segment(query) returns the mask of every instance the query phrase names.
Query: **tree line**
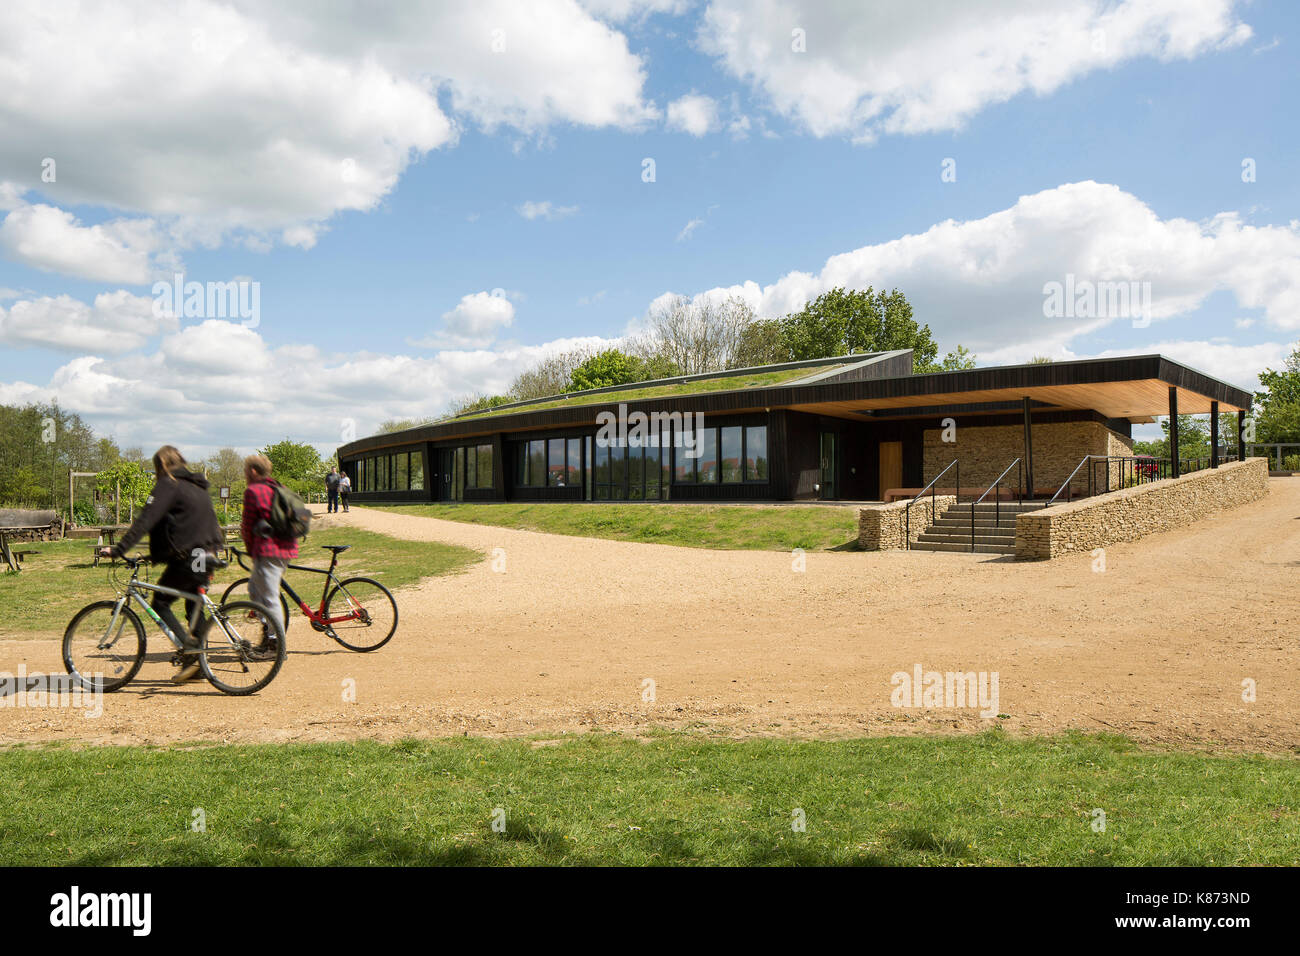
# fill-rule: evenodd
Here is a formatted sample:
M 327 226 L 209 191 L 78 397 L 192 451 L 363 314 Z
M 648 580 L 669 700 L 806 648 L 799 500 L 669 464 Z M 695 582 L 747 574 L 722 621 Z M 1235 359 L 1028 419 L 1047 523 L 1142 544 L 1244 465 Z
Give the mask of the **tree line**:
M 804 308 L 780 318 L 759 318 L 740 297 L 689 299 L 680 295 L 655 304 L 648 312 L 645 331 L 634 337 L 621 349 L 577 349 L 547 357 L 520 374 L 503 395 L 468 395 L 452 403 L 452 415 L 484 411 L 508 403 L 634 382 L 843 355 L 904 349 L 912 349 L 914 373 L 973 368 L 976 356 L 960 345 L 937 362 L 938 347 L 928 327 L 915 321 L 911 305 L 900 290 L 855 290 L 836 287 L 805 303 Z M 393 431 L 416 422 L 390 422 Z

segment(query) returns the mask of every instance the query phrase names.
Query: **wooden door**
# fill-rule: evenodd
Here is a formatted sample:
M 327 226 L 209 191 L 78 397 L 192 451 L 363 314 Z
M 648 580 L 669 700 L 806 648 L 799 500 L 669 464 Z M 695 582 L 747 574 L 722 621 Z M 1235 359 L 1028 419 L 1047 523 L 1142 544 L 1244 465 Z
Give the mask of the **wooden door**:
M 902 441 L 897 441 L 879 443 L 879 486 L 877 494 L 879 499 L 884 499 L 886 492 L 902 486 L 903 460 Z

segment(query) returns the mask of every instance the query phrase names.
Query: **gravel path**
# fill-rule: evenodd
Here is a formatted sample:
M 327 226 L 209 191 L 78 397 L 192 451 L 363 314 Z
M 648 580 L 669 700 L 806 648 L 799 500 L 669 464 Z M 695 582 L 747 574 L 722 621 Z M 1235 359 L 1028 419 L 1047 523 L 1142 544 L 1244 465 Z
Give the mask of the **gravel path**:
M 311 631 L 298 616 L 289 634 L 291 657 L 272 687 L 252 699 L 227 699 L 204 683 L 173 687 L 166 662 L 148 663 L 133 686 L 105 698 L 103 716 L 90 720 L 75 711 L 0 707 L 0 742 L 71 739 L 95 743 L 292 741 L 474 734 L 499 735 L 700 726 L 721 733 L 826 736 L 962 732 L 1000 725 L 1017 734 L 1071 729 L 1121 732 L 1149 742 L 1280 752 L 1300 747 L 1300 671 L 1296 651 L 1296 578 L 1300 570 L 1300 479 L 1273 479 L 1270 497 L 1183 530 L 1108 549 L 1104 574 L 1087 555 L 1034 564 L 958 553 L 812 553 L 798 572 L 787 553 L 725 552 L 556 536 L 420 518 L 360 508 L 319 522 L 474 547 L 487 557 L 467 572 L 398 592 L 402 623 L 391 645 L 372 655 L 354 655 Z M 972 709 L 902 709 L 891 706 L 891 674 L 924 670 L 998 672 L 998 717 L 982 718 Z M 0 670 L 62 671 L 55 641 L 0 641 Z M 1253 704 L 1241 699 L 1246 678 L 1258 683 Z M 343 701 L 344 685 L 355 686 L 356 703 Z

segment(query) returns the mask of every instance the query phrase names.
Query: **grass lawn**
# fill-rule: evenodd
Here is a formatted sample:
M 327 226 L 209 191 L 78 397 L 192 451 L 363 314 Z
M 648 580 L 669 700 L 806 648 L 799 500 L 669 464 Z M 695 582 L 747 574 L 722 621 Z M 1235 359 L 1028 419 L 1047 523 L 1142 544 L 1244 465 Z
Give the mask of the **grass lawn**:
M 1300 759 L 1145 752 L 1121 737 L 1077 735 L 1014 741 L 995 731 L 977 736 L 840 741 L 724 740 L 663 732 L 645 740 L 593 735 L 556 741 L 465 738 L 430 741 L 179 749 L 38 747 L 0 750 L 0 865 L 103 864 L 804 864 L 1291 865 L 1300 857 Z M 1094 830 L 1095 808 L 1106 812 L 1104 833 Z M 504 832 L 491 827 L 496 808 L 504 809 Z M 206 831 L 191 829 L 196 808 L 202 810 Z M 792 828 L 797 809 L 804 811 L 805 833 Z
M 366 505 L 418 516 L 560 534 L 726 550 L 825 550 L 856 545 L 858 533 L 858 510 L 850 507 L 818 506 L 760 507 L 691 504 L 687 505 L 659 504 L 516 503 L 460 504 Z
M 109 563 L 102 560 L 98 569 L 91 565 L 89 540 L 32 543 L 41 554 L 27 558 L 20 573 L 0 572 L 0 639 L 62 632 L 75 612 L 92 601 L 112 598 L 116 592 L 109 579 Z M 482 555 L 468 548 L 403 540 L 372 532 L 343 528 L 313 531 L 300 546 L 299 564 L 328 567 L 329 555 L 320 546 L 330 544 L 350 544 L 354 547 L 340 557 L 340 575 L 370 574 L 394 590 L 427 577 L 457 572 L 481 559 Z M 288 581 L 313 607 L 319 600 L 325 577 L 289 571 Z M 218 598 L 228 584 L 248 574 L 234 563 L 214 576 L 213 590 Z M 119 579 L 125 582 L 130 576 L 119 561 L 116 566 Z M 135 550 L 147 554 L 147 541 Z M 155 581 L 161 568 L 149 569 Z

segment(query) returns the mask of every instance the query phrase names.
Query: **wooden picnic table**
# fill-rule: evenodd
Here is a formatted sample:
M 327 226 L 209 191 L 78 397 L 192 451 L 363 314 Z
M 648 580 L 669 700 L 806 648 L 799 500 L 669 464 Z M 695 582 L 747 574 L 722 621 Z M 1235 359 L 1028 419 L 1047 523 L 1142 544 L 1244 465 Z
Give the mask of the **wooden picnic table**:
M 25 550 L 16 552 L 11 549 L 9 537 L 14 534 L 50 530 L 48 525 L 41 526 L 18 526 L 0 527 L 0 558 L 11 571 L 17 572 L 21 570 L 22 557 L 39 552 Z

